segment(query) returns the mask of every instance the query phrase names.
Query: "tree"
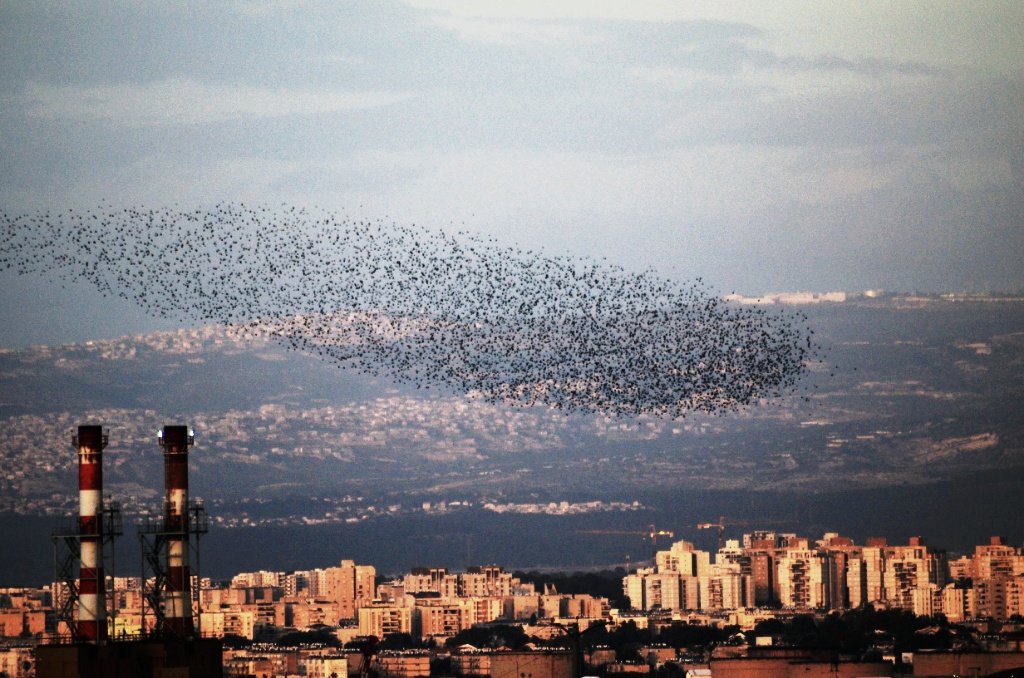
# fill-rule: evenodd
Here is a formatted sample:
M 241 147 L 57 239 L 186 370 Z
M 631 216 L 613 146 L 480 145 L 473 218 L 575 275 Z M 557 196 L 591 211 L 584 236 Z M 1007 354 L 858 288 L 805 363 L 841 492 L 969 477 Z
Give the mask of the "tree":
M 706 625 L 693 625 L 677 621 L 666 627 L 662 628 L 657 637 L 657 641 L 678 649 L 678 648 L 695 646 L 706 647 L 710 644 L 723 642 L 729 635 L 725 630 Z
M 239 635 L 228 633 L 222 637 L 222 644 L 226 647 L 234 648 L 247 647 L 253 642 L 248 639 Z
M 445 641 L 445 645 L 451 647 L 468 644 L 478 648 L 496 648 L 504 646 L 513 649 L 519 649 L 531 639 L 519 625 L 496 624 L 485 626 L 476 626 L 466 629 Z
M 422 643 L 418 640 L 413 638 L 410 633 L 395 633 L 385 636 L 378 647 L 383 650 L 405 650 L 422 647 Z
M 292 647 L 303 645 L 325 645 L 333 647 L 340 647 L 341 644 L 336 635 L 327 630 L 321 630 L 319 631 L 297 631 L 285 634 L 277 640 L 277 645 Z

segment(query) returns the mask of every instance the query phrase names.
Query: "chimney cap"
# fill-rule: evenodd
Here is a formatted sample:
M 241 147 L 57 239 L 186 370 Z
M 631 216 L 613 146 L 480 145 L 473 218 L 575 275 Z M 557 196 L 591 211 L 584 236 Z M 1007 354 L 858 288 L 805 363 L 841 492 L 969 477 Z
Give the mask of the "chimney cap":
M 162 428 L 158 435 L 159 444 L 164 447 L 187 447 L 194 444 L 194 431 L 187 426 L 183 425 L 167 425 Z
M 104 433 L 101 425 L 79 425 L 76 433 L 72 435 L 72 446 L 82 448 L 90 448 L 94 450 L 101 450 L 106 447 L 108 440 L 108 436 Z

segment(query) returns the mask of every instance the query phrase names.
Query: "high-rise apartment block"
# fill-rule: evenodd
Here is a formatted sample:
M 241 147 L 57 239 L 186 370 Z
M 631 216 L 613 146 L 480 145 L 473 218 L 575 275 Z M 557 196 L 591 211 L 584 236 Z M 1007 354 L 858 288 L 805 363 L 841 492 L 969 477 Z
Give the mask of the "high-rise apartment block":
M 970 614 L 973 605 L 986 609 L 1011 609 L 1020 599 L 1013 584 L 997 583 L 970 595 L 946 591 L 950 573 L 944 552 L 930 549 L 921 537 L 912 537 L 907 545 L 888 545 L 885 540 L 872 538 L 863 547 L 836 533 L 829 533 L 813 544 L 795 535 L 763 531 L 745 535 L 742 542 L 730 541 L 717 553 L 715 565 L 710 565 L 710 555 L 681 540 L 655 556 L 655 567 L 639 569 L 623 578 L 623 590 L 635 609 L 720 611 L 775 605 L 798 610 L 850 609 L 866 605 L 905 609 L 925 616 L 943 612 L 948 604 L 956 615 Z M 995 543 L 976 552 L 972 571 L 997 573 L 1005 579 L 1024 568 L 1024 561 L 1014 549 Z
M 335 602 L 338 606 L 342 619 L 356 620 L 358 608 L 370 605 L 375 597 L 375 585 L 376 571 L 373 566 L 357 565 L 352 560 L 342 560 L 338 567 L 328 568 L 326 572 L 326 591 L 321 593 L 322 597 Z
M 415 568 L 401 580 L 407 593 L 412 594 L 432 592 L 443 598 L 450 598 L 457 597 L 459 592 L 459 578 L 457 574 L 449 573 L 448 568 Z
M 783 606 L 801 609 L 827 609 L 834 603 L 830 595 L 832 579 L 832 570 L 827 552 L 815 550 L 790 549 L 777 562 L 777 567 L 779 586 L 779 600 Z
M 358 622 L 360 635 L 382 638 L 388 635 L 396 633 L 412 634 L 412 608 L 378 603 L 375 603 L 367 607 L 360 607 L 358 611 Z

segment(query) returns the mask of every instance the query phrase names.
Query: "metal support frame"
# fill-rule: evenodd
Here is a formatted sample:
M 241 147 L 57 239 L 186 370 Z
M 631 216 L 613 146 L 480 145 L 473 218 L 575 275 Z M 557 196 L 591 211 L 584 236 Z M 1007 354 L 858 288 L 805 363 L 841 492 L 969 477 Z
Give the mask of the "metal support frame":
M 53 531 L 51 537 L 54 548 L 54 580 L 58 587 L 54 594 L 53 606 L 56 613 L 56 642 L 77 642 L 82 640 L 77 628 L 77 610 L 79 595 L 79 582 L 81 554 L 81 537 L 98 537 L 100 545 L 100 552 L 104 573 L 115 573 L 115 557 L 114 540 L 123 535 L 123 524 L 120 503 L 107 499 L 103 503 L 98 524 L 98 533 L 94 535 L 80 533 L 77 518 Z M 115 597 L 107 595 L 105 599 L 108 628 L 113 628 L 116 615 Z M 65 627 L 62 633 L 61 624 Z
M 200 586 L 200 538 L 208 532 L 208 517 L 202 500 L 189 501 L 186 520 L 181 530 L 168 530 L 164 518 L 144 518 L 139 520 L 138 525 L 141 553 L 141 620 L 142 632 L 146 634 L 147 618 L 153 618 L 153 634 L 158 636 L 165 635 L 166 619 L 162 602 L 166 596 L 168 575 L 166 564 L 169 537 L 176 537 L 186 542 L 186 560 L 191 576 L 189 584 L 191 590 L 192 612 L 196 637 L 201 637 L 200 623 L 202 607 Z

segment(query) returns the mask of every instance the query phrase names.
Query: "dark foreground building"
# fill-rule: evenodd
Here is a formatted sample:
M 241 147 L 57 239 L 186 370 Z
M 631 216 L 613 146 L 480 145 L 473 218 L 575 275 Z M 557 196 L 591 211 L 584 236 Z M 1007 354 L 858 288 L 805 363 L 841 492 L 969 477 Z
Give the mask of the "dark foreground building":
M 164 639 L 117 642 L 101 645 L 86 643 L 67 645 L 40 645 L 36 651 L 36 678 L 135 678 L 139 677 L 166 678 L 201 678 L 222 676 L 222 644 L 220 640 L 203 638 L 190 640 Z

